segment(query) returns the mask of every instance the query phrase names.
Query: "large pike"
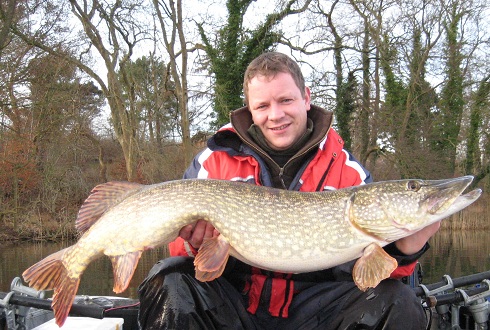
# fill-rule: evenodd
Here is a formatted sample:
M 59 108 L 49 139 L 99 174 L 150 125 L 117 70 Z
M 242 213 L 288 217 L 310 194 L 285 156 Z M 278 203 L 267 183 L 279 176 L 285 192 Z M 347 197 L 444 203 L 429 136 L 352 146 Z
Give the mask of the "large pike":
M 326 269 L 360 257 L 354 268 L 353 278 L 361 290 L 374 287 L 397 267 L 396 261 L 384 252 L 381 247 L 393 241 L 407 236 L 468 206 L 480 196 L 481 190 L 477 189 L 465 195 L 461 195 L 474 177 L 467 176 L 453 179 L 429 181 L 417 180 L 386 181 L 326 192 L 295 192 L 221 180 L 177 180 L 148 186 L 125 182 L 111 182 L 95 187 L 79 212 L 75 227 L 83 234 L 77 243 L 49 256 L 32 266 L 23 273 L 24 279 L 36 290 L 54 289 L 52 306 L 59 327 L 65 322 L 79 286 L 80 277 L 90 262 L 104 254 L 111 258 L 114 274 L 114 293 L 123 292 L 130 282 L 142 252 L 170 242 L 176 238 L 181 228 L 200 219 L 210 221 L 220 233 L 219 237 L 205 241 L 195 258 L 196 278 L 203 281 L 210 281 L 221 275 L 229 255 L 255 266 L 269 270 L 296 273 Z

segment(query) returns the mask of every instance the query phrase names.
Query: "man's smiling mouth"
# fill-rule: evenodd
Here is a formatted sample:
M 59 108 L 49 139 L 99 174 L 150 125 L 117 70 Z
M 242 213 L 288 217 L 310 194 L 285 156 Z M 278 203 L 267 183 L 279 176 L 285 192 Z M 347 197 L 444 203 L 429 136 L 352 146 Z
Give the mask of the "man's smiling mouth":
M 282 130 L 288 127 L 289 125 L 290 124 L 286 124 L 278 127 L 274 127 L 270 129 L 273 130 L 275 131 L 278 130 Z

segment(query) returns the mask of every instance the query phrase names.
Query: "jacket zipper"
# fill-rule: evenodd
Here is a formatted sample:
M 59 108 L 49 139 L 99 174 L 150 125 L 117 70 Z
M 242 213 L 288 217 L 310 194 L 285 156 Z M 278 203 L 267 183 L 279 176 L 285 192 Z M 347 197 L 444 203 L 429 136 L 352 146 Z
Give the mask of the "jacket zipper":
M 311 146 L 303 152 L 294 156 L 286 162 L 286 164 L 282 167 L 281 167 L 266 153 L 263 150 L 256 147 L 252 144 L 246 139 L 236 130 L 235 131 L 236 133 L 240 138 L 246 144 L 255 151 L 261 156 L 268 159 L 269 160 L 279 168 L 279 177 L 281 184 L 282 185 L 284 189 L 288 190 L 288 187 L 286 187 L 283 177 L 284 173 L 284 168 L 286 168 L 289 163 L 295 159 L 303 156 L 315 148 L 318 147 L 318 143 Z M 328 133 L 328 129 L 327 132 L 323 138 L 321 139 L 324 139 Z
M 260 155 L 268 159 L 279 168 L 279 178 L 284 189 L 288 190 L 284 182 L 283 176 L 284 174 L 284 169 L 290 162 L 299 157 L 301 157 L 315 148 L 318 147 L 319 142 L 312 145 L 305 150 L 305 151 L 298 155 L 296 155 L 289 159 L 283 167 L 281 167 L 266 153 L 263 150 L 256 147 L 247 140 L 239 131 L 240 130 L 235 129 L 235 132 L 240 138 L 244 143 L 254 150 Z M 318 141 L 321 141 L 326 138 L 331 127 L 331 123 L 324 136 Z M 329 168 L 331 164 L 327 167 Z

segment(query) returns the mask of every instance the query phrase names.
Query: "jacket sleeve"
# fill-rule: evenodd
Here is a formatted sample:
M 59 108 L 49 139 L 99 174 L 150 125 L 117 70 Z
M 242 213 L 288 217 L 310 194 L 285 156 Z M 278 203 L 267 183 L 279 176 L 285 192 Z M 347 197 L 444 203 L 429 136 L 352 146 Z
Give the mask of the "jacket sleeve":
M 193 257 L 199 252 L 186 241 L 180 237 L 177 238 L 177 239 L 170 243 L 169 244 L 169 252 L 170 256 L 188 256 Z
M 412 255 L 407 255 L 403 253 L 397 248 L 395 243 L 393 242 L 384 247 L 384 250 L 390 255 L 397 260 L 398 266 L 391 274 L 390 278 L 396 279 L 400 279 L 404 277 L 412 274 L 414 270 L 418 260 L 431 246 L 427 243 L 425 245 L 420 251 Z

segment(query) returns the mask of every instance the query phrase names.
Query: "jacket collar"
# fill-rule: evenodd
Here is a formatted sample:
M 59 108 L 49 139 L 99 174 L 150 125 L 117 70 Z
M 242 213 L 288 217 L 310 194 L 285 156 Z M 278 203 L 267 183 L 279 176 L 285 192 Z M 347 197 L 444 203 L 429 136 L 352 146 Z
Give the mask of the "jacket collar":
M 313 146 L 318 145 L 324 140 L 331 126 L 333 118 L 333 112 L 324 109 L 315 105 L 311 105 L 311 107 L 307 114 L 308 117 L 313 121 L 314 125 L 313 133 L 308 143 L 297 152 L 301 153 L 309 149 Z M 252 117 L 248 108 L 249 107 L 242 107 L 230 113 L 230 119 L 232 127 L 242 140 L 248 145 L 257 151 L 261 151 L 261 149 L 255 141 L 251 137 L 247 131 L 253 122 Z

